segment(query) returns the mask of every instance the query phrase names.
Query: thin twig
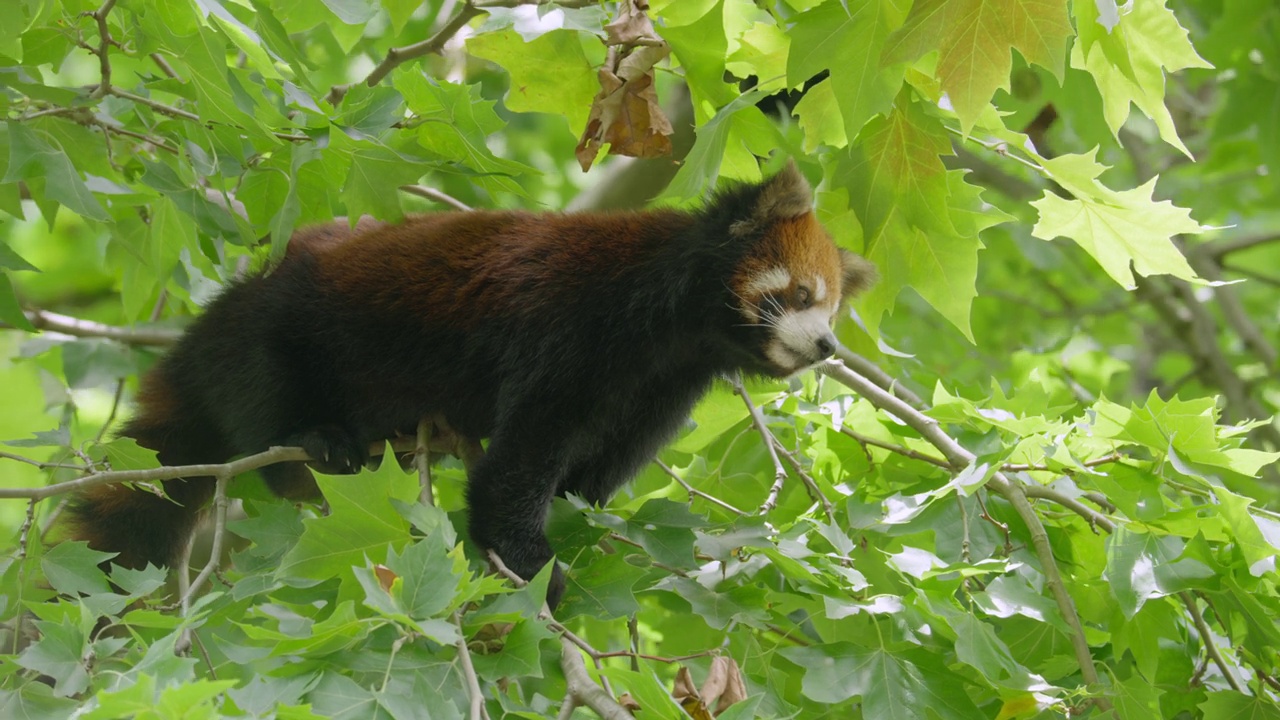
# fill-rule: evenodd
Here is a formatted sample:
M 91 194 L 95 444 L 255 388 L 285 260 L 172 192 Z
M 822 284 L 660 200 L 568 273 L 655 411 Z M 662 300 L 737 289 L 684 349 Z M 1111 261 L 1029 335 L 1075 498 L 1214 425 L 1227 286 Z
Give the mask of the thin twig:
M 439 190 L 421 185 L 403 185 L 398 188 L 403 192 L 446 204 L 460 211 L 471 211 L 473 208 L 459 200 Z
M 45 310 L 25 310 L 24 314 L 29 322 L 39 330 L 57 332 L 77 337 L 97 337 L 117 340 L 126 344 L 142 346 L 169 346 L 176 342 L 181 335 L 180 331 L 158 328 L 132 328 L 112 325 L 76 318 Z
M 906 457 L 926 462 L 945 469 L 952 470 L 951 464 L 946 460 L 902 446 L 873 438 L 856 432 L 846 427 L 839 427 L 840 433 L 852 438 L 861 444 L 874 446 Z
M 228 472 L 224 472 L 217 477 L 213 502 L 214 517 L 213 522 L 213 535 L 209 559 L 201 571 L 191 582 L 181 600 L 184 615 L 189 612 L 191 600 L 209 578 L 213 575 L 221 560 L 222 548 L 224 540 L 228 501 L 226 492 L 228 484 L 234 475 Z
M 452 618 L 459 632 L 459 638 L 455 645 L 470 699 L 469 720 L 490 720 L 484 704 L 484 696 L 472 660 L 470 651 L 467 645 L 466 638 L 463 628 L 460 611 L 455 611 Z
M 0 451 L 0 458 L 13 460 L 30 465 L 42 470 L 61 469 L 73 470 L 84 472 L 88 470 L 85 466 L 72 464 L 43 462 L 21 456 L 3 451 Z
M 1244 308 L 1233 285 L 1218 284 L 1211 289 L 1224 319 L 1235 330 L 1242 340 L 1264 364 L 1268 370 L 1276 370 L 1278 357 L 1276 348 L 1270 344 Z M 1222 281 L 1221 266 L 1212 258 L 1187 253 L 1187 259 L 1197 274 L 1209 281 Z
M 439 52 L 450 39 L 474 18 L 485 12 L 468 1 L 449 22 L 438 33 L 423 41 L 406 46 L 390 48 L 383 59 L 362 82 L 369 87 L 374 87 L 397 67 L 410 60 Z M 351 86 L 347 85 L 337 85 L 332 88 L 325 98 L 332 105 L 339 104 Z
M 111 79 L 112 70 L 109 58 L 109 48 L 114 42 L 107 23 L 107 16 L 113 8 L 117 0 L 107 0 L 95 11 L 89 14 L 95 20 L 99 33 L 99 46 L 95 49 L 90 47 L 91 52 L 98 56 L 100 69 L 100 82 L 93 92 L 92 97 L 100 99 L 112 91 Z
M 741 516 L 746 515 L 747 513 L 720 499 L 696 489 L 679 476 L 673 469 L 660 460 L 654 459 L 655 464 L 685 489 L 689 494 L 691 503 L 694 497 L 700 497 L 728 511 Z
M 1178 594 L 1192 619 L 1208 657 L 1212 660 L 1231 687 L 1238 692 L 1242 692 L 1241 686 L 1221 655 L 1213 641 L 1211 632 L 1204 620 L 1191 594 L 1185 590 Z
M 1256 235 L 1249 235 L 1227 239 L 1217 240 L 1200 244 L 1190 249 L 1187 254 L 1189 258 L 1196 257 L 1219 259 L 1226 255 L 1267 244 L 1280 242 L 1280 234 L 1272 233 L 1263 233 Z
M 420 485 L 420 493 L 419 502 L 428 506 L 434 506 L 433 481 L 431 467 L 430 450 L 433 426 L 430 418 L 424 417 L 419 422 L 417 429 L 416 444 L 414 452 L 414 464 L 418 472 Z

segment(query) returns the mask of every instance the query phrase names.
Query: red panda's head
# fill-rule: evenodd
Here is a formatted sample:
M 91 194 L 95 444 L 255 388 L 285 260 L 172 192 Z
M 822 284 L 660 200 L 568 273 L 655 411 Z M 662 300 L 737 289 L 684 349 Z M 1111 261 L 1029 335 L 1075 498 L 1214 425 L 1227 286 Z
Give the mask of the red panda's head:
M 812 211 L 812 189 L 793 164 L 762 185 L 746 216 L 730 225 L 730 233 L 748 243 L 748 250 L 727 283 L 749 337 L 750 351 L 763 373 L 780 377 L 790 376 L 833 355 L 837 344 L 831 328 L 844 301 L 869 287 L 876 279 L 875 267 L 862 257 L 837 247 Z

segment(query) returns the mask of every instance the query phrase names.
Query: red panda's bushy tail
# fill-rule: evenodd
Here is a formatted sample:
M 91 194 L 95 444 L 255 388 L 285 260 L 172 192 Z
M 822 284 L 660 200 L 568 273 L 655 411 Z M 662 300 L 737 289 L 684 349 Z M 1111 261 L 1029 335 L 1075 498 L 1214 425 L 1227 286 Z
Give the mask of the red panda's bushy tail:
M 148 564 L 171 566 L 178 561 L 198 522 L 204 505 L 211 499 L 215 488 L 214 477 L 204 476 L 163 481 L 165 498 L 144 488 L 136 489 L 117 484 L 93 487 L 76 495 L 68 506 L 70 539 L 86 541 L 90 547 L 99 551 L 118 553 L 111 563 L 138 570 Z M 122 428 L 121 435 L 133 438 L 142 446 L 157 451 L 160 460 L 165 466 L 225 462 L 229 455 L 217 431 L 181 403 L 174 387 L 165 379 L 162 365 L 144 378 L 137 415 Z

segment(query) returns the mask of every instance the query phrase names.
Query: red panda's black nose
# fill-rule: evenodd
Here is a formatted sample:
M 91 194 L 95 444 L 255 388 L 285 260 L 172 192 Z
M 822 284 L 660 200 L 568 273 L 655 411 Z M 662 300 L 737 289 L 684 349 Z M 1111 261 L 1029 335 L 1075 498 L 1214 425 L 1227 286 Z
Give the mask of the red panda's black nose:
M 826 358 L 832 356 L 835 351 L 837 342 L 835 337 L 829 333 L 816 339 L 816 347 L 821 358 Z

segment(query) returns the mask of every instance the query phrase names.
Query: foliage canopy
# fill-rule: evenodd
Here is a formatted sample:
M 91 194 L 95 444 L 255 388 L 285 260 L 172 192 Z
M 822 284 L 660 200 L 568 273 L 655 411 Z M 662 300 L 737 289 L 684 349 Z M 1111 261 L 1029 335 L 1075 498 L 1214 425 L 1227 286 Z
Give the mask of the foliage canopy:
M 0 520 L 14 547 L 0 562 L 0 716 L 31 718 L 464 718 L 579 716 L 670 718 L 1280 718 L 1280 593 L 1277 589 L 1280 325 L 1280 7 L 1270 0 L 654 0 L 651 35 L 633 3 L 375 0 L 10 0 L 0 37 L 0 433 Z M 818 211 L 839 243 L 876 261 L 883 278 L 837 329 L 852 352 L 793 382 L 724 383 L 701 403 L 685 434 L 605 509 L 558 500 L 549 530 L 571 584 L 555 620 L 538 615 L 546 575 L 517 590 L 460 539 L 465 523 L 462 465 L 448 459 L 434 471 L 435 506 L 419 505 L 420 480 L 389 461 L 356 477 L 321 478 L 327 506 L 300 509 L 270 498 L 252 472 L 230 486 L 232 510 L 217 509 L 213 560 L 188 588 L 157 569 L 99 571 L 104 554 L 57 540 L 62 483 L 107 469 L 156 478 L 155 456 L 110 433 L 143 371 L 222 284 L 281 253 L 292 231 L 307 224 L 460 206 L 574 208 L 696 203 L 716 182 L 758 179 L 792 155 L 818 187 Z M 603 144 L 641 152 L 666 142 L 683 161 L 602 159 L 582 175 Z M 601 82 L 623 94 L 602 105 Z

